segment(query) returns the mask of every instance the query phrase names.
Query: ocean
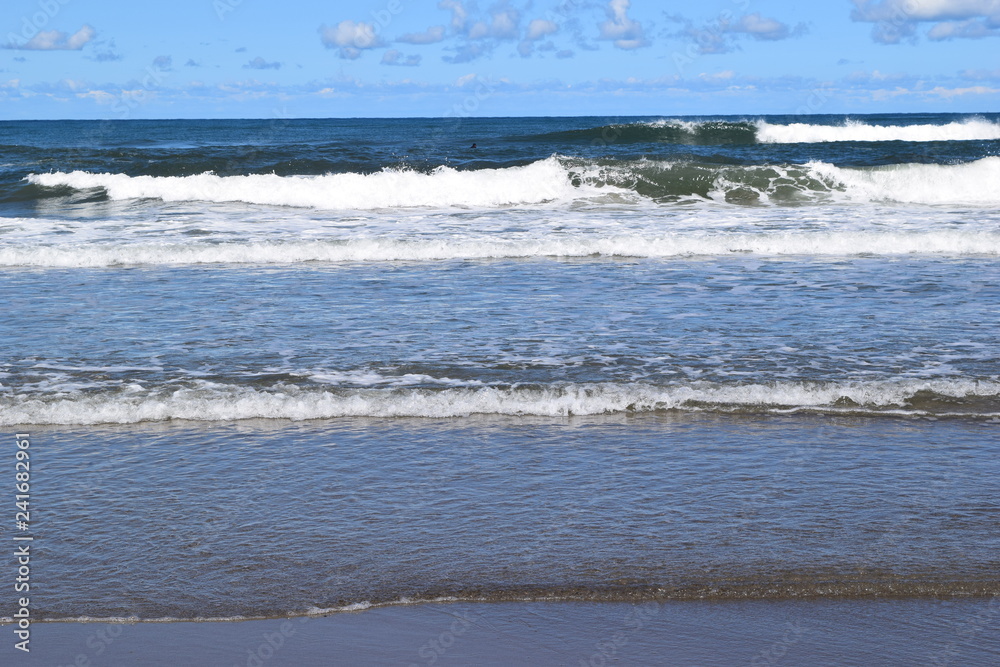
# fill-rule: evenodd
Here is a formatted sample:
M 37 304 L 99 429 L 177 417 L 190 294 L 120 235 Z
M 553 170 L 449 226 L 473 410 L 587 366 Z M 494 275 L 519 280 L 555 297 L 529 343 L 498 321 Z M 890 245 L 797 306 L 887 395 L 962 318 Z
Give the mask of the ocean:
M 982 597 L 1000 595 L 1000 363 L 1000 115 L 911 114 L 878 116 L 96 121 L 0 122 L 0 425 L 8 434 L 6 541 L 13 537 L 15 432 L 31 436 L 32 617 L 36 620 L 215 620 L 279 618 L 425 601 L 592 601 L 625 602 Z M 16 600 L 6 594 L 0 615 L 12 617 Z

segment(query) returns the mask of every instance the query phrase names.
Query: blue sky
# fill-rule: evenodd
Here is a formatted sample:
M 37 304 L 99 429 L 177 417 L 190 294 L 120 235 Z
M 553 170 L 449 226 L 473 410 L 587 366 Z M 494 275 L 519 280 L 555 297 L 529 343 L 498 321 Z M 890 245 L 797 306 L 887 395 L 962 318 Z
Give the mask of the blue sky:
M 463 0 L 318 2 L 309 0 L 178 0 L 149 3 L 71 0 L 6 0 L 0 27 L 0 113 L 2 119 L 579 115 L 620 115 L 861 113 L 935 111 L 987 112 L 1000 110 L 1000 0 L 706 0 L 697 3 L 632 0 L 500 0 L 492 3 Z

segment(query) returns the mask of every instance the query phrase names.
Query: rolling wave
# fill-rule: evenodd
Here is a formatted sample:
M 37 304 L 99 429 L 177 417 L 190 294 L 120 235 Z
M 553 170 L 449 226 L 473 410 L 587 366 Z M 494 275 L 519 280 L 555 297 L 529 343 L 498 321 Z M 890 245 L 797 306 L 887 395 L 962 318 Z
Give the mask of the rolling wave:
M 533 140 L 572 143 L 588 143 L 596 145 L 647 143 L 666 143 L 686 145 L 714 145 L 739 144 L 748 145 L 756 143 L 757 124 L 751 121 L 687 121 L 674 119 L 664 120 L 649 122 L 613 124 L 590 128 L 559 131 L 529 137 Z
M 980 118 L 970 118 L 945 124 L 882 125 L 850 120 L 838 125 L 810 123 L 773 123 L 763 120 L 713 120 L 691 121 L 676 119 L 665 119 L 649 122 L 613 124 L 590 128 L 569 130 L 538 135 L 530 139 L 569 143 L 588 143 L 598 146 L 615 144 L 656 143 L 711 146 L 716 145 L 788 144 L 810 143 L 904 141 L 909 142 L 976 141 L 1000 140 L 1000 123 Z
M 414 207 L 498 207 L 539 203 L 604 193 L 585 186 L 574 186 L 560 163 L 552 158 L 524 166 L 463 171 L 441 166 L 429 173 L 401 169 L 387 169 L 373 173 L 344 173 L 315 176 L 280 176 L 273 174 L 256 174 L 236 176 L 220 176 L 210 173 L 188 176 L 157 177 L 75 171 L 28 175 L 29 183 L 49 188 L 68 187 L 78 190 L 103 189 L 112 200 L 141 199 L 157 199 L 166 201 L 244 202 L 254 204 L 337 210 L 363 210 Z
M 1000 382 L 944 379 L 822 383 L 784 382 L 770 384 L 669 386 L 642 384 L 599 383 L 501 387 L 304 388 L 283 382 L 267 389 L 199 381 L 185 386 L 148 389 L 132 384 L 120 390 L 76 394 L 64 392 L 49 396 L 8 396 L 0 398 L 0 425 L 52 424 L 123 424 L 170 420 L 219 421 L 253 419 L 307 420 L 346 417 L 407 417 L 454 418 L 481 415 L 553 416 L 557 417 L 674 410 L 759 414 L 813 412 L 870 415 L 924 415 L 993 417 L 1000 415 Z
M 586 200 L 619 203 L 643 200 L 663 203 L 701 199 L 741 204 L 798 203 L 836 199 L 865 202 L 974 205 L 1000 204 L 1000 157 L 988 157 L 961 164 L 906 164 L 858 168 L 841 167 L 820 161 L 799 165 L 721 165 L 682 161 L 634 160 L 583 160 L 555 156 L 523 166 L 462 171 L 443 166 L 427 173 L 393 168 L 370 174 L 354 173 L 283 177 L 272 174 L 221 176 L 209 173 L 179 177 L 160 177 L 74 171 L 32 174 L 26 178 L 30 186 L 81 191 L 103 190 L 111 200 L 156 199 L 167 201 L 231 202 L 335 210 L 369 210 L 424 207 L 441 208 L 494 208 Z

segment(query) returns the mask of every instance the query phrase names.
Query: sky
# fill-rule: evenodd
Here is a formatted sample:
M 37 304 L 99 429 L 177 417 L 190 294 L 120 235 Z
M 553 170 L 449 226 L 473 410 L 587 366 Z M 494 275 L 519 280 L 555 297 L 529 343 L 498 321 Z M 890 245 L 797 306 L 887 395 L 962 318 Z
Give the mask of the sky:
M 145 3 L 110 0 L 5 0 L 0 21 L 0 119 L 381 117 L 792 114 L 855 114 L 893 112 L 995 112 L 1000 110 L 1000 0 L 703 0 L 697 3 L 632 0 L 356 0 L 349 2 L 302 0 L 179 0 Z

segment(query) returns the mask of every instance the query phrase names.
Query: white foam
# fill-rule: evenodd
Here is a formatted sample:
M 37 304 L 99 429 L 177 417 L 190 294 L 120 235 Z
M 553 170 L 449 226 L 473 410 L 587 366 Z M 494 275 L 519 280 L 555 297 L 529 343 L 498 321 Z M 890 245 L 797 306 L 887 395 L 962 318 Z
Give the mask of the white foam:
M 661 119 L 641 124 L 648 127 L 657 128 L 673 127 L 682 129 L 687 132 L 694 134 L 703 126 L 708 123 L 704 121 L 691 121 L 679 119 Z M 714 122 L 713 125 L 719 122 Z
M 971 162 L 951 165 L 929 164 L 905 164 L 866 168 L 844 168 L 821 162 L 811 162 L 808 166 L 817 177 L 842 187 L 845 196 L 852 200 L 873 202 L 886 201 L 922 204 L 950 204 L 965 205 L 1000 204 L 1000 157 L 989 157 Z
M 762 143 L 808 143 L 861 141 L 868 142 L 897 141 L 918 142 L 972 140 L 1000 140 L 1000 123 L 974 118 L 941 125 L 926 124 L 918 125 L 874 125 L 851 120 L 842 125 L 820 125 L 801 123 L 783 125 L 757 121 L 757 140 Z
M 924 232 L 876 232 L 872 231 L 759 233 L 683 233 L 651 236 L 642 234 L 602 237 L 595 234 L 572 237 L 553 235 L 517 240 L 499 240 L 459 238 L 432 240 L 399 240 L 388 238 L 372 238 L 341 241 L 259 242 L 208 244 L 201 242 L 154 244 L 116 244 L 100 243 L 64 245 L 0 247 L 0 267 L 92 268 L 131 265 L 266 264 L 294 264 L 312 262 L 424 261 L 463 259 L 606 257 L 664 258 L 742 254 L 766 256 L 947 255 L 1000 255 L 1000 232 L 951 230 Z
M 431 598 L 411 598 L 405 597 L 383 602 L 362 601 L 333 607 L 322 607 L 311 606 L 300 612 L 279 616 L 257 615 L 206 616 L 186 617 L 168 616 L 144 618 L 137 616 L 120 617 L 116 616 L 96 617 L 87 615 L 45 619 L 39 622 L 64 623 L 131 625 L 142 623 L 215 622 L 239 622 L 279 618 L 296 619 L 302 623 L 308 622 L 311 618 L 340 613 L 351 613 L 386 607 L 452 603 L 466 601 L 483 601 L 482 597 L 466 596 L 462 597 L 450 596 L 438 596 Z M 9 625 L 16 621 L 11 617 L 0 617 L 0 625 Z M 536 598 L 524 598 L 525 602 Z
M 67 186 L 77 189 L 103 188 L 112 200 L 153 198 L 168 201 L 243 202 L 253 204 L 304 207 L 337 210 L 364 210 L 407 207 L 494 207 L 539 203 L 601 194 L 607 191 L 585 186 L 577 187 L 571 183 L 568 171 L 554 157 L 518 167 L 461 171 L 442 166 L 427 174 L 409 170 L 389 169 L 370 174 L 346 173 L 317 176 L 280 176 L 272 174 L 232 176 L 220 176 L 209 173 L 189 176 L 161 177 L 85 172 L 32 174 L 27 177 L 30 183 L 46 187 Z
M 574 166 L 555 156 L 522 167 L 460 171 L 442 166 L 429 174 L 410 171 L 388 170 L 372 174 L 353 173 L 306 176 L 251 175 L 222 177 L 210 174 L 180 177 L 127 176 L 123 174 L 55 173 L 28 175 L 30 182 L 45 186 L 70 186 L 76 188 L 104 188 L 113 199 L 156 198 L 168 201 L 234 202 L 338 210 L 386 210 L 419 207 L 447 210 L 457 208 L 494 209 L 499 207 L 551 205 L 549 210 L 564 212 L 570 203 L 584 201 L 615 206 L 643 203 L 646 211 L 656 203 L 629 188 L 649 170 L 661 172 L 655 178 L 669 179 L 675 168 L 680 179 L 692 177 L 689 166 L 699 178 L 715 178 L 711 197 L 721 203 L 732 189 L 756 189 L 765 202 L 777 191 L 797 190 L 805 200 L 825 201 L 842 198 L 853 201 L 931 204 L 979 205 L 1000 203 L 1000 157 L 988 157 L 962 164 L 904 164 L 874 167 L 847 168 L 821 162 L 786 166 L 714 167 L 675 162 L 642 160 L 607 167 L 592 163 Z M 669 181 L 659 185 L 670 192 Z
M 474 414 L 556 416 L 589 415 L 674 409 L 700 409 L 794 411 L 806 409 L 839 410 L 838 403 L 847 398 L 862 410 L 914 412 L 905 407 L 908 399 L 921 390 L 958 398 L 969 396 L 993 398 L 1000 396 L 1000 382 L 967 380 L 910 380 L 833 383 L 786 382 L 770 384 L 663 386 L 609 383 L 555 385 L 536 387 L 474 387 L 431 390 L 422 388 L 322 390 L 280 384 L 267 390 L 202 382 L 185 388 L 44 397 L 0 396 L 0 425 L 133 423 L 170 420 L 223 421 L 247 419 L 277 419 L 300 420 L 346 417 L 417 417 L 440 418 L 466 417 Z

